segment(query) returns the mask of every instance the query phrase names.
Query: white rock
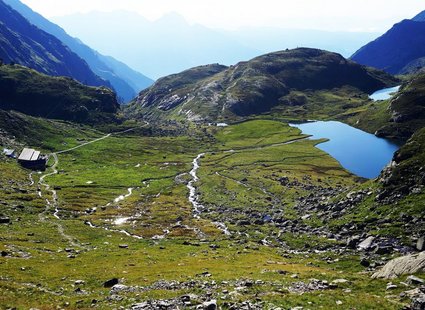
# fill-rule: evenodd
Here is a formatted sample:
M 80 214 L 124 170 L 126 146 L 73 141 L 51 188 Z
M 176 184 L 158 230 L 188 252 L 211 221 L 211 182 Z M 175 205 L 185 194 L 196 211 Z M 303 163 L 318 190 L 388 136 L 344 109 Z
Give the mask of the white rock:
M 375 239 L 375 237 L 371 236 L 364 240 L 358 245 L 358 249 L 363 250 L 367 250 L 371 248 Z
M 420 252 L 422 253 L 409 255 L 397 258 L 390 261 L 381 269 L 372 275 L 372 278 L 383 278 L 388 279 L 395 278 L 402 275 L 407 274 L 414 274 L 425 270 L 425 252 Z
M 330 283 L 337 284 L 341 284 L 348 283 L 349 281 L 345 279 L 338 279 L 334 280 Z

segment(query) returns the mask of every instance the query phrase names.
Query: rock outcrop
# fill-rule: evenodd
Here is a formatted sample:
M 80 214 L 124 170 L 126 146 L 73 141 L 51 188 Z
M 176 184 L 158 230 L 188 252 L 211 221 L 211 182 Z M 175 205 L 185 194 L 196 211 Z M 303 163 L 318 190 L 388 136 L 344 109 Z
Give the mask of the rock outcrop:
M 381 269 L 372 275 L 372 278 L 378 278 L 391 279 L 406 274 L 412 274 L 425 271 L 425 252 L 420 252 L 422 253 L 409 255 L 397 258 L 390 261 Z

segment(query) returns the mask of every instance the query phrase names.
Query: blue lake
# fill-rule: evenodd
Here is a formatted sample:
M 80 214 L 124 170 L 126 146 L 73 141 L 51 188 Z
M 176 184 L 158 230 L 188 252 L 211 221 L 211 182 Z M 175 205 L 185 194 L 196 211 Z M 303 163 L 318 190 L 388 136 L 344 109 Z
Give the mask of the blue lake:
M 372 100 L 376 101 L 381 100 L 386 100 L 391 98 L 400 88 L 400 86 L 395 86 L 397 87 L 388 88 L 376 91 L 376 92 L 369 96 Z
M 340 122 L 332 121 L 317 121 L 301 124 L 289 124 L 292 126 L 301 129 L 304 134 L 312 135 L 311 139 L 319 139 L 326 138 L 330 141 L 317 145 L 318 148 L 326 152 L 339 161 L 342 166 L 354 174 L 369 179 L 377 177 L 381 171 L 392 159 L 394 152 L 398 150 L 399 146 L 391 141 L 380 138 Z

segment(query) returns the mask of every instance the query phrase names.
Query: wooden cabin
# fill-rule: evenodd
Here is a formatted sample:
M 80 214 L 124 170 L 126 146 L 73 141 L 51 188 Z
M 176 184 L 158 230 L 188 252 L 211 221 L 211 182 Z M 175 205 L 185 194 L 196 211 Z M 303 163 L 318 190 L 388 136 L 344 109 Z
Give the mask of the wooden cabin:
M 46 168 L 47 160 L 47 156 L 41 154 L 41 152 L 39 151 L 33 150 L 35 149 L 24 148 L 19 157 L 18 156 L 18 161 L 23 167 L 34 170 L 40 170 L 44 171 Z

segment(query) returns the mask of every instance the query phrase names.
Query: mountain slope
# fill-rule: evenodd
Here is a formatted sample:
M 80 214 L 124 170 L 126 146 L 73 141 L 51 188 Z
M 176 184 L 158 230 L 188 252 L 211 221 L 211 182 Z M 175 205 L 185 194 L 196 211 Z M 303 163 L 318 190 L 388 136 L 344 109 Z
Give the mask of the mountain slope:
M 130 114 L 146 114 L 144 116 L 173 115 L 177 118 L 187 118 L 193 120 L 206 120 L 213 121 L 230 114 L 242 116 L 266 112 L 278 105 L 304 105 L 303 99 L 293 95 L 294 91 L 307 91 L 330 90 L 348 86 L 364 93 L 368 93 L 395 82 L 393 78 L 382 72 L 361 66 L 345 59 L 338 54 L 314 49 L 301 48 L 264 55 L 228 68 L 218 65 L 211 65 L 194 68 L 159 80 L 151 87 L 143 91 L 128 109 Z
M 394 26 L 386 33 L 374 41 L 364 46 L 353 55 L 351 59 L 361 64 L 381 69 L 393 74 L 404 73 L 403 69 L 411 63 L 420 58 L 425 57 L 425 23 L 421 21 L 409 20 L 404 20 Z
M 403 84 L 399 92 L 390 102 L 387 110 L 390 115 L 390 122 L 382 128 L 378 130 L 378 135 L 400 138 L 409 138 L 412 134 L 425 126 L 425 74 L 415 76 L 415 77 Z
M 33 11 L 27 6 L 18 0 L 4 0 L 4 2 L 16 10 L 33 24 L 48 33 L 59 39 L 71 49 L 75 53 L 85 60 L 93 71 L 99 76 L 110 82 L 118 94 L 125 102 L 133 99 L 138 92 L 151 85 L 153 81 L 142 74 L 130 68 L 123 63 L 116 60 L 111 57 L 104 56 L 98 53 L 77 39 L 70 36 L 61 28 L 48 20 L 39 14 Z
M 15 62 L 30 67 L 40 72 L 55 76 L 68 76 L 88 85 L 99 86 L 101 85 L 110 86 L 108 82 L 102 79 L 93 73 L 85 61 L 80 58 L 67 47 L 59 40 L 53 36 L 43 31 L 31 24 L 17 12 L 11 8 L 2 1 L 0 1 L 0 57 L 5 63 Z
M 394 155 L 393 165 L 383 172 L 381 181 L 384 186 L 384 190 L 387 195 L 394 195 L 398 193 L 408 194 L 418 188 L 422 188 L 425 184 L 425 128 L 423 127 L 416 131 L 403 147 Z
M 53 77 L 39 73 L 37 71 L 18 65 L 1 65 L 0 70 L 0 109 L 5 110 L 15 110 L 29 115 L 55 119 L 59 119 L 92 124 L 103 121 L 110 121 L 115 119 L 114 115 L 119 109 L 115 94 L 109 89 L 102 87 L 89 87 L 79 83 L 72 79 L 64 77 Z
M 104 62 L 108 67 L 112 69 L 115 74 L 117 75 L 132 87 L 136 94 L 142 90 L 152 85 L 154 82 L 153 80 L 137 71 L 134 70 L 122 62 L 117 60 L 110 56 L 105 56 L 96 52 L 96 54 L 102 62 Z M 134 99 L 134 96 L 130 98 L 127 97 L 129 100 Z
M 420 22 L 425 22 L 425 10 L 423 11 L 417 15 L 411 20 L 415 21 Z

